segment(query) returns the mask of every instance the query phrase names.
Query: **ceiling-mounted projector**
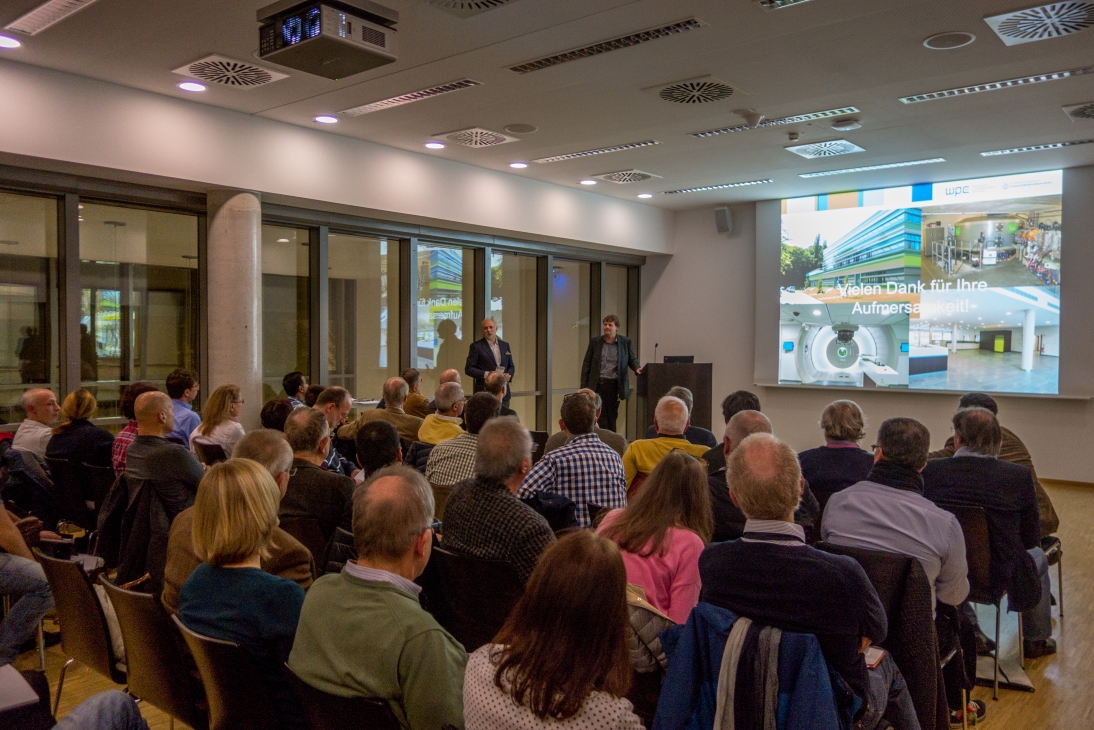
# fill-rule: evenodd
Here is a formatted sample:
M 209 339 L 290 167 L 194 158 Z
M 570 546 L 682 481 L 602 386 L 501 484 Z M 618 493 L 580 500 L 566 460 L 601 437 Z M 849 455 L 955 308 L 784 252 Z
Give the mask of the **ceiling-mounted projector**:
M 397 60 L 397 34 L 394 28 L 400 18 L 398 12 L 367 0 L 326 0 L 322 2 L 301 2 L 297 0 L 282 0 L 257 11 L 257 18 L 261 26 L 259 32 L 259 57 L 274 63 L 331 79 L 341 79 Z

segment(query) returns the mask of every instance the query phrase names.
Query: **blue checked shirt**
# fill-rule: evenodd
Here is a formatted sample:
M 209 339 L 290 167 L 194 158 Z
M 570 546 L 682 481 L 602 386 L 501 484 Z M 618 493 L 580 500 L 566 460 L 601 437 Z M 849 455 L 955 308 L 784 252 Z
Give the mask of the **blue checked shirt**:
M 612 509 L 626 507 L 626 482 L 621 458 L 617 452 L 602 442 L 595 433 L 577 435 L 566 445 L 543 456 L 526 477 L 519 491 L 519 497 L 525 498 L 542 491 L 550 491 L 569 498 L 576 504 L 578 519 L 582 527 L 591 525 L 587 504 L 591 503 Z

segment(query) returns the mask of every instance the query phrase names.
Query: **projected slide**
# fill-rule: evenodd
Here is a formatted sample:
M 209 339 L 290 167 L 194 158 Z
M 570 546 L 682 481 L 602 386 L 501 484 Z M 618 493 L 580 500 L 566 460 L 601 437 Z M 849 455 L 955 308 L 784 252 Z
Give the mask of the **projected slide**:
M 786 384 L 1057 394 L 1059 387 L 1062 172 L 1054 171 L 783 200 L 780 268 L 779 383 Z

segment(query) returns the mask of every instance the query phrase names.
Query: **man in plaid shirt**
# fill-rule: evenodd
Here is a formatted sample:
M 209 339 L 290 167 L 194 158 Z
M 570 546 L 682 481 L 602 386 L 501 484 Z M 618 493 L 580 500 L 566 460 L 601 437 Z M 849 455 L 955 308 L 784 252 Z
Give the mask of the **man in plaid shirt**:
M 468 432 L 442 442 L 433 447 L 428 459 L 426 469 L 426 479 L 433 486 L 449 486 L 474 477 L 476 473 L 476 451 L 479 432 L 487 421 L 499 415 L 501 404 L 492 394 L 481 392 L 474 395 L 468 400 L 464 410 L 464 419 Z
M 621 458 L 617 452 L 603 442 L 593 431 L 596 414 L 595 402 L 584 394 L 579 392 L 566 396 L 562 404 L 560 425 L 573 437 L 568 444 L 547 454 L 533 467 L 520 488 L 519 497 L 525 498 L 542 491 L 549 491 L 567 497 L 575 503 L 577 516 L 581 527 L 590 526 L 592 519 L 588 507 L 589 503 L 612 509 L 626 507 L 626 482 Z
M 136 398 L 143 393 L 159 390 L 154 384 L 142 381 L 131 384 L 124 390 L 119 403 L 121 414 L 128 419 L 128 424 L 115 437 L 112 448 L 112 463 L 116 475 L 120 475 L 126 469 L 128 448 L 137 436 L 137 423 L 135 419 L 134 406 Z

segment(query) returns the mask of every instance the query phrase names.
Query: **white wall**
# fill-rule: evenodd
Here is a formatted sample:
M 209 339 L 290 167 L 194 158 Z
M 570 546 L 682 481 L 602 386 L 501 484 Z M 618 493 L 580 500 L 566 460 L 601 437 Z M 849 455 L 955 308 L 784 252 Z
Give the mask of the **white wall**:
M 720 400 L 735 389 L 747 389 L 759 394 L 764 412 L 772 420 L 776 433 L 798 451 L 824 443 L 818 423 L 824 405 L 849 393 L 803 388 L 764 388 L 753 386 L 755 285 L 755 214 L 753 205 L 734 206 L 735 233 L 732 239 L 716 234 L 713 209 L 677 213 L 673 256 L 650 257 L 642 272 L 641 361 L 652 360 L 654 343 L 659 342 L 658 354 L 695 354 L 697 362 L 713 362 L 712 424 L 717 434 L 724 426 L 720 416 Z M 1033 456 L 1039 474 L 1047 478 L 1094 482 L 1094 461 L 1083 457 L 1076 445 L 1094 443 L 1094 403 L 1086 400 L 1063 400 L 1029 397 L 998 397 L 1001 422 L 1022 437 Z M 933 448 L 940 448 L 950 433 L 950 419 L 959 395 L 866 390 L 850 394 L 868 416 L 867 446 L 880 423 L 888 417 L 907 416 L 919 419 L 931 430 Z

